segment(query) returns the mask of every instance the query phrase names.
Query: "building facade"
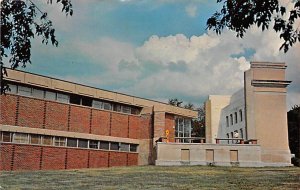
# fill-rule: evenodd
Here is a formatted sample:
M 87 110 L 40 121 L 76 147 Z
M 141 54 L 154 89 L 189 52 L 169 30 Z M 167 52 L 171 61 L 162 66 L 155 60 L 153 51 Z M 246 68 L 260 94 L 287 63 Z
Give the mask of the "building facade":
M 154 163 L 155 157 L 154 148 L 159 137 L 165 137 L 168 142 L 174 142 L 176 137 L 191 137 L 191 119 L 197 117 L 197 112 L 159 102 L 110 91 L 103 90 L 70 82 L 6 68 L 7 73 L 2 80 L 2 84 L 9 84 L 10 91 L 0 96 L 0 170 L 45 170 L 106 167 L 117 166 L 145 165 Z
M 287 87 L 291 81 L 285 81 L 285 71 L 286 67 L 285 63 L 256 62 L 252 62 L 249 70 L 245 72 L 244 88 L 240 90 L 231 96 L 210 96 L 205 104 L 206 108 L 206 133 L 207 141 L 211 143 L 230 144 L 234 144 L 238 142 L 233 138 L 240 138 L 246 143 L 257 143 L 261 148 L 261 161 L 263 166 L 289 166 L 291 158 L 288 142 L 288 134 L 286 108 L 286 99 Z

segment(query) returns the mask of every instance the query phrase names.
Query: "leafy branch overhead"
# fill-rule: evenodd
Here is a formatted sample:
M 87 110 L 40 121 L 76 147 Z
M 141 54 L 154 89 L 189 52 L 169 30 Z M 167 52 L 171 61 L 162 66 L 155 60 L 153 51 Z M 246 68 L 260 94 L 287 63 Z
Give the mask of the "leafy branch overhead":
M 213 29 L 217 34 L 221 34 L 221 33 L 225 27 L 237 33 L 237 36 L 242 38 L 247 29 L 254 25 L 261 27 L 262 31 L 267 30 L 272 24 L 274 30 L 279 33 L 280 33 L 279 37 L 284 40 L 283 44 L 281 45 L 280 50 L 284 50 L 285 54 L 297 41 L 300 42 L 300 26 L 296 24 L 297 19 L 300 19 L 300 0 L 294 0 L 294 7 L 288 13 L 285 6 L 281 6 L 277 0 L 217 0 L 218 3 L 223 3 L 223 6 L 220 11 L 213 14 L 207 21 L 207 29 Z
M 54 46 L 58 46 L 58 41 L 56 40 L 55 31 L 51 20 L 49 20 L 47 13 L 42 11 L 32 0 L 1 0 L 1 45 L 0 49 L 1 59 L 1 64 L 3 64 L 3 57 L 9 57 L 9 62 L 12 68 L 14 69 L 20 66 L 25 67 L 27 63 L 31 63 L 30 59 L 31 55 L 31 40 L 36 36 L 40 36 L 42 39 L 42 43 L 46 44 L 50 41 Z M 73 16 L 73 10 L 71 0 L 56 0 L 56 3 L 62 3 L 62 11 L 67 15 Z M 52 4 L 52 0 L 47 0 L 47 4 Z

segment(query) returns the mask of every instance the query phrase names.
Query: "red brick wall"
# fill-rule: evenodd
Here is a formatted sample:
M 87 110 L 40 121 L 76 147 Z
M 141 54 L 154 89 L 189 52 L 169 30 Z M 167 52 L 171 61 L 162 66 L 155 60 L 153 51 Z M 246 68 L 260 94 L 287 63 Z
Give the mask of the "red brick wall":
M 17 102 L 17 98 L 16 96 L 8 95 L 2 95 L 0 96 L 1 100 L 1 108 L 0 106 L 1 123 L 9 125 L 15 125 L 16 123 L 16 114 Z
M 138 154 L 134 153 L 127 153 L 127 165 L 130 166 L 138 165 Z
M 138 139 L 140 138 L 140 130 L 141 124 L 140 126 L 141 121 L 141 117 L 135 116 L 130 115 L 129 118 L 129 138 Z
M 69 131 L 75 132 L 88 133 L 90 132 L 90 112 L 91 112 L 89 108 L 87 108 L 76 106 L 71 106 L 70 109 L 70 118 Z
M 54 147 L 43 147 L 42 161 L 41 168 L 43 170 L 52 170 L 65 169 L 66 153 L 67 149 L 66 148 Z
M 42 148 L 38 146 L 24 145 L 15 145 L 14 157 L 13 162 L 13 170 L 39 170 L 40 168 L 41 149 Z
M 36 99 L 24 97 L 21 97 L 20 95 L 19 100 L 18 119 L 17 125 L 20 126 L 36 128 L 41 128 L 43 127 L 44 107 L 44 102 L 45 101 Z
M 174 136 L 175 138 L 175 124 L 174 115 L 166 114 L 165 123 L 165 130 L 169 130 L 169 140 L 170 142 L 174 142 L 175 141 Z
M 68 149 L 67 150 L 67 168 L 65 169 L 71 169 L 84 168 L 88 168 L 88 150 L 76 149 L 70 148 Z
M 117 166 L 126 166 L 127 164 L 127 153 L 123 152 L 110 152 L 109 155 L 109 165 L 110 167 Z
M 91 132 L 92 134 L 103 135 L 109 136 L 110 130 L 110 112 L 102 111 L 93 109 L 92 111 L 92 115 Z
M 69 109 L 69 105 L 64 104 L 60 103 L 52 102 L 48 101 L 46 104 L 45 124 L 45 126 L 46 129 L 56 130 L 67 131 L 68 129 L 68 119 Z
M 72 148 L 56 147 L 44 146 L 28 145 L 5 143 L 1 143 L 0 149 L 0 153 L 1 157 L 0 164 L 1 164 L 0 169 L 5 171 L 14 170 L 46 170 L 69 169 L 90 168 L 94 168 L 118 166 L 127 166 L 138 165 L 138 154 L 136 153 L 116 152 L 112 151 L 90 150 L 78 149 Z
M 151 139 L 152 133 L 152 120 L 151 115 L 144 115 L 140 117 L 140 139 Z
M 1 96 L 1 123 L 4 124 L 21 126 L 25 127 L 42 128 L 57 130 L 77 132 L 86 133 L 90 133 L 100 135 L 112 136 L 129 138 L 140 139 L 150 139 L 152 131 L 151 124 L 152 120 L 151 115 L 136 116 L 116 113 L 112 112 L 93 109 L 79 106 L 60 103 L 44 100 L 40 100 L 32 98 L 10 95 Z M 18 97 L 19 99 L 19 107 L 17 101 Z
M 90 151 L 89 164 L 89 168 L 93 168 L 108 167 L 108 152 L 102 151 L 92 150 Z
M 0 142 L 0 160 L 1 158 L 0 163 L 1 164 L 0 169 L 3 170 L 7 171 L 11 170 L 12 162 L 13 159 L 14 145 L 8 144 L 1 144 Z
M 111 136 L 120 137 L 128 137 L 128 115 L 120 114 L 116 113 L 112 113 L 111 117 Z

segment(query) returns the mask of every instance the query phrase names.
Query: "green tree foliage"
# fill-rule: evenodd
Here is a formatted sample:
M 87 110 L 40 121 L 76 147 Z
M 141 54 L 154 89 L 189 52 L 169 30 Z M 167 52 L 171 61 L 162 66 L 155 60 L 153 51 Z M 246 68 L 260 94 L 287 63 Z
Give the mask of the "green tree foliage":
M 32 0 L 1 0 L 1 45 L 0 49 L 1 59 L 1 64 L 3 64 L 3 57 L 9 57 L 9 63 L 11 64 L 11 68 L 15 69 L 20 66 L 25 67 L 27 63 L 31 63 L 30 56 L 31 58 L 31 40 L 36 36 L 42 37 L 42 43 L 47 45 L 50 41 L 54 46 L 58 46 L 58 42 L 55 35 L 55 30 L 52 24 L 52 22 L 48 17 L 46 12 L 41 11 Z M 71 0 L 56 0 L 56 3 L 62 3 L 62 11 L 67 15 L 73 15 L 73 10 Z M 47 0 L 47 4 L 52 4 L 52 0 Z
M 173 99 L 169 99 L 168 102 L 170 105 L 181 107 L 181 104 L 184 103 L 176 98 L 171 98 Z
M 292 107 L 292 108 L 288 113 L 288 125 L 289 141 L 289 145 L 291 152 L 292 153 L 296 155 L 296 157 L 300 158 L 300 105 L 296 105 Z
M 238 37 L 243 37 L 247 29 L 254 25 L 261 27 L 262 31 L 268 29 L 272 24 L 274 30 L 279 33 L 279 37 L 283 39 L 284 41 L 279 50 L 284 50 L 284 52 L 287 52 L 289 48 L 293 46 L 298 41 L 300 41 L 300 27 L 295 25 L 296 20 L 300 18 L 300 0 L 295 0 L 293 9 L 287 12 L 286 7 L 280 5 L 278 0 L 217 0 L 217 3 L 223 3 L 223 6 L 220 11 L 218 11 L 211 16 L 207 21 L 207 29 L 213 29 L 217 34 L 221 34 L 222 30 L 226 28 L 236 32 Z

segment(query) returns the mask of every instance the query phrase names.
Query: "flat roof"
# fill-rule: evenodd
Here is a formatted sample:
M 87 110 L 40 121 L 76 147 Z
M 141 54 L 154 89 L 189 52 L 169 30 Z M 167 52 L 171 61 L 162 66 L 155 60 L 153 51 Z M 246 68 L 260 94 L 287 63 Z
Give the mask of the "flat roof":
M 157 101 L 125 94 L 111 91 L 98 88 L 76 83 L 55 78 L 36 74 L 23 71 L 15 70 L 6 67 L 7 75 L 3 78 L 8 81 L 12 81 L 18 83 L 26 84 L 54 90 L 86 96 L 98 99 L 101 99 L 124 104 L 137 106 L 142 107 L 153 107 L 155 111 L 159 111 L 181 116 L 187 117 L 196 118 L 198 115 L 197 111 L 192 110 L 170 105 L 169 104 Z

